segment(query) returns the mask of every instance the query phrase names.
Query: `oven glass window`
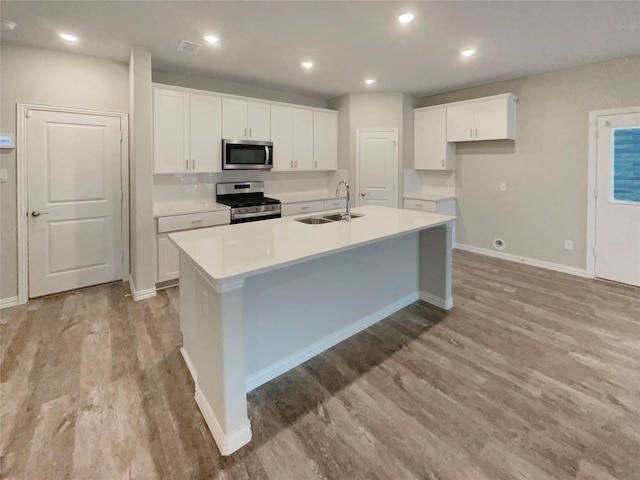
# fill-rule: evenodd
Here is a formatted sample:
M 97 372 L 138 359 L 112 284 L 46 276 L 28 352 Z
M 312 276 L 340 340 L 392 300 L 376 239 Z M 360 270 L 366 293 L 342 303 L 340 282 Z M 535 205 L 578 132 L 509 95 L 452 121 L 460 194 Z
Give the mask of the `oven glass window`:
M 227 163 L 235 165 L 261 165 L 266 163 L 266 150 L 265 146 L 230 145 L 232 146 L 227 146 L 228 150 L 228 158 Z

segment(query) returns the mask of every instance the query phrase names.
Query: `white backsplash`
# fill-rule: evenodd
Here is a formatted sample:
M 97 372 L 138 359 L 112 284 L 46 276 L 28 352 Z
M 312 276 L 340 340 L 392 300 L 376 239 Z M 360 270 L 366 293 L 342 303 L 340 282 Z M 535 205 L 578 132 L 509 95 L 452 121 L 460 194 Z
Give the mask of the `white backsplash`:
M 217 173 L 183 174 L 164 174 L 154 175 L 153 203 L 178 202 L 215 200 L 215 186 L 219 182 L 265 181 L 265 194 L 277 197 L 277 193 L 295 193 L 334 192 L 337 184 L 342 179 L 348 179 L 348 170 L 344 170 L 315 172 L 316 171 L 298 172 L 268 172 L 247 170 L 243 171 L 229 171 Z

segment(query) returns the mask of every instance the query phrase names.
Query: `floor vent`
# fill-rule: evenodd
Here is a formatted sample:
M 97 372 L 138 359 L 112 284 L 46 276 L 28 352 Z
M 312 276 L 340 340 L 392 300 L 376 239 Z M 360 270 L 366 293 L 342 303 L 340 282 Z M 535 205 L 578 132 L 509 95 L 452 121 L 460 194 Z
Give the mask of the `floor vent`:
M 179 51 L 192 54 L 197 54 L 200 49 L 203 45 L 199 44 L 185 40 L 183 40 L 179 45 L 177 49 Z

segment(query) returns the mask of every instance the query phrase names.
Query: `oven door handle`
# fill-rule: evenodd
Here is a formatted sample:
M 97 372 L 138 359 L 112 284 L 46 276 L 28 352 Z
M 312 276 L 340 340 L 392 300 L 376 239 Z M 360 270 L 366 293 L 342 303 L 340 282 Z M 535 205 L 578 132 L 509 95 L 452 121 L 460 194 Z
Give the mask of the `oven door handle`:
M 270 163 L 270 151 L 269 146 L 265 146 L 265 154 L 266 152 L 265 159 L 265 165 L 269 165 Z

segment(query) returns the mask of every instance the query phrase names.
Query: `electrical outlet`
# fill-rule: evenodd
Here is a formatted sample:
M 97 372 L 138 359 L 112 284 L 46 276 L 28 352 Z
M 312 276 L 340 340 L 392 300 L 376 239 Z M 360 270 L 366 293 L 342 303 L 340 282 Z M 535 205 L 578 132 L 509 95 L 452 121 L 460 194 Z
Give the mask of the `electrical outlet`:
M 8 180 L 7 169 L 0 169 L 0 183 L 6 183 Z
M 507 183 L 504 182 L 500 184 L 500 191 L 504 192 L 507 191 Z
M 564 248 L 567 250 L 573 250 L 573 241 L 571 240 L 565 240 L 564 243 Z

